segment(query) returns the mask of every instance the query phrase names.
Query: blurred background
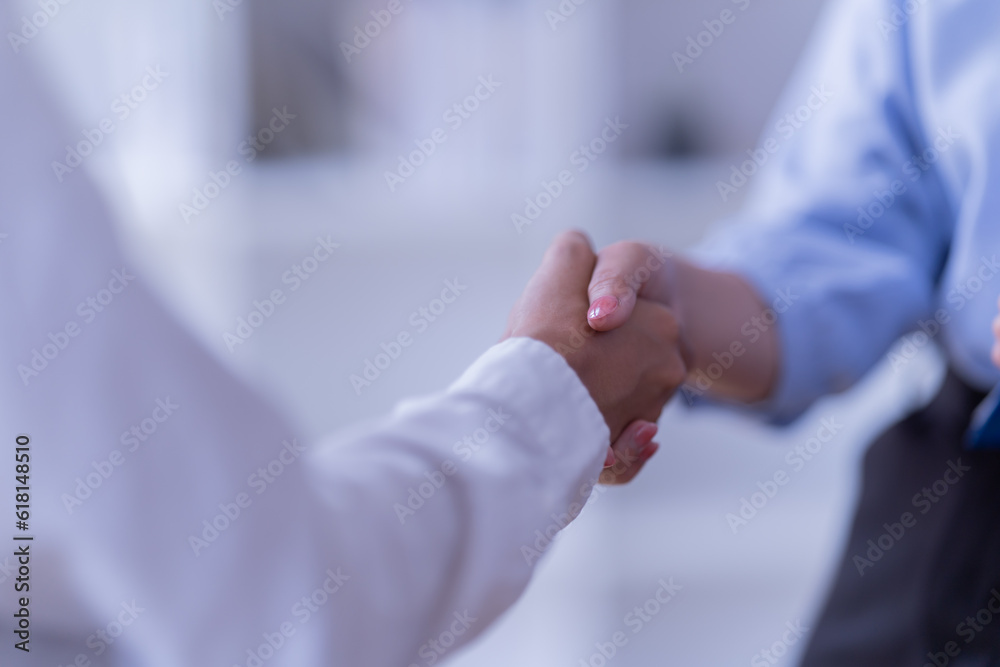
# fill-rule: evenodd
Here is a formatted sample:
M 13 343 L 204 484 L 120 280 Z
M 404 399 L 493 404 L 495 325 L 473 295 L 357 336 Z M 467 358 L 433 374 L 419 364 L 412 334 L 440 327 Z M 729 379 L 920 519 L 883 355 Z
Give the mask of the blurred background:
M 824 9 L 821 0 L 561 0 L 170 0 L 92 0 L 66 3 L 17 52 L 40 67 L 66 112 L 68 147 L 101 135 L 81 169 L 98 182 L 115 211 L 133 263 L 217 356 L 285 409 L 310 439 L 387 410 L 404 397 L 441 389 L 499 337 L 508 311 L 555 233 L 570 226 L 585 229 L 599 246 L 630 237 L 687 249 L 738 210 L 741 193 L 723 202 L 715 185 L 769 127 L 771 111 Z M 811 627 L 840 551 L 856 492 L 859 458 L 871 436 L 903 412 L 929 398 L 941 376 L 941 362 L 929 348 L 898 373 L 884 365 L 848 394 L 823 401 L 790 428 L 777 429 L 735 412 L 674 402 L 661 421 L 661 451 L 633 486 L 600 491 L 578 521 L 560 536 L 524 599 L 475 645 L 451 657 L 455 665 L 792 665 L 804 642 L 784 643 L 788 623 Z M 275 288 L 287 289 L 290 270 L 302 284 L 243 344 L 224 339 Z M 370 385 L 357 391 L 349 379 L 403 330 L 416 334 L 414 343 Z M 780 470 L 791 478 L 746 524 L 733 529 L 728 517 Z M 469 286 L 459 299 L 418 333 L 410 317 L 437 296 L 448 278 Z M 670 579 L 684 588 L 635 632 L 625 620 Z M 799 469 L 785 458 L 832 420 L 843 428 Z M 322 264 L 303 263 L 321 238 L 340 247 Z M 599 650 L 620 629 L 629 642 L 609 661 Z M 8 0 L 16 17 L 40 12 L 38 0 Z M 551 185 L 565 169 L 574 179 L 559 190 Z M 103 119 L 112 119 L 113 133 L 93 134 Z M 373 624 L 372 641 L 385 631 Z

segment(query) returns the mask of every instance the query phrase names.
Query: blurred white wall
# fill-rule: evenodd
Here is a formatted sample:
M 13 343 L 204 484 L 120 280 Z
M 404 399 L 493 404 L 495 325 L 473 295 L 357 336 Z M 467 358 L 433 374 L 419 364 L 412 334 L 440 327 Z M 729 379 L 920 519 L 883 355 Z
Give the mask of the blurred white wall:
M 499 161 L 532 182 L 545 176 L 598 131 L 606 117 L 621 117 L 630 127 L 609 154 L 640 159 L 740 153 L 753 144 L 808 35 L 822 0 L 718 0 L 663 3 L 635 0 L 618 3 L 541 0 L 452 0 L 400 1 L 394 14 L 382 0 L 335 3 L 310 0 L 228 2 L 96 0 L 64 4 L 17 56 L 36 60 L 48 74 L 71 119 L 70 146 L 109 115 L 119 126 L 87 164 L 107 178 L 114 198 L 130 197 L 133 205 L 163 204 L 190 194 L 209 174 L 234 156 L 242 142 L 267 126 L 274 109 L 289 109 L 297 120 L 260 153 L 263 159 L 334 153 L 383 156 L 390 164 L 439 127 L 448 131 L 448 139 L 423 171 L 428 182 L 480 177 Z M 125 121 L 118 122 L 109 108 L 141 80 L 148 67 L 159 67 L 170 75 Z M 474 91 L 481 76 L 497 81 L 501 87 L 455 130 L 444 121 L 444 114 Z M 30 18 L 39 11 L 38 0 L 11 0 L 13 12 Z M 676 56 L 695 57 L 679 67 Z
M 394 155 L 407 152 L 438 127 L 449 131 L 448 146 L 443 146 L 436 162 L 451 162 L 459 174 L 499 158 L 526 166 L 554 158 L 589 135 L 607 114 L 622 113 L 617 97 L 616 25 L 619 11 L 614 4 L 595 4 L 573 17 L 573 28 L 552 32 L 538 0 L 513 0 L 506 2 L 470 2 L 466 0 L 403 1 L 398 14 L 387 12 L 387 2 L 373 0 L 326 7 L 304 0 L 279 4 L 253 4 L 254 48 L 266 64 L 255 72 L 257 118 L 264 118 L 273 106 L 294 98 L 294 105 L 308 110 L 308 118 L 296 130 L 295 145 L 279 144 L 273 155 L 336 150 Z M 474 92 L 481 76 L 499 83 L 497 93 L 467 117 L 461 128 L 451 128 L 443 117 L 448 110 Z M 338 126 L 344 131 L 331 133 L 330 126 Z
M 324 110 L 329 123 L 311 123 L 312 147 L 392 151 L 438 124 L 446 100 L 460 94 L 483 72 L 493 72 L 506 83 L 502 99 L 492 103 L 491 119 L 478 122 L 464 159 L 485 154 L 537 158 L 545 149 L 561 151 L 590 129 L 587 122 L 613 112 L 627 117 L 633 126 L 622 145 L 630 156 L 667 157 L 703 152 L 738 152 L 753 144 L 808 35 L 823 0 L 792 1 L 720 0 L 661 3 L 650 1 L 562 3 L 555 0 L 512 0 L 505 2 L 435 0 L 419 3 L 402 2 L 399 15 L 386 13 L 386 1 L 364 0 L 335 6 L 296 0 L 286 4 L 257 3 L 251 7 L 255 18 L 254 49 L 267 54 L 256 74 L 258 114 L 267 113 L 275 98 L 270 91 L 298 91 L 301 106 Z M 337 125 L 350 130 L 331 140 L 328 128 Z M 330 99 L 332 84 L 340 85 L 337 99 Z M 678 62 L 675 55 L 692 60 Z
M 45 15 L 38 0 L 12 0 L 6 10 L 38 25 L 37 34 L 18 49 L 15 57 L 33 62 L 50 82 L 52 92 L 62 106 L 67 122 L 66 144 L 75 147 L 107 119 L 114 127 L 85 160 L 85 168 L 100 172 L 113 167 L 116 177 L 109 185 L 114 196 L 131 187 L 146 197 L 183 186 L 239 144 L 250 116 L 246 39 L 247 12 L 237 10 L 221 19 L 210 3 L 202 0 L 173 0 L 169 2 L 114 0 L 56 3 L 59 12 L 41 22 Z M 148 77 L 150 70 L 160 73 L 160 81 Z
M 618 65 L 619 89 L 627 113 L 636 125 L 626 140 L 628 155 L 660 157 L 701 152 L 716 154 L 740 153 L 754 144 L 807 39 L 824 0 L 715 0 L 668 2 L 649 0 L 627 0 L 620 5 Z

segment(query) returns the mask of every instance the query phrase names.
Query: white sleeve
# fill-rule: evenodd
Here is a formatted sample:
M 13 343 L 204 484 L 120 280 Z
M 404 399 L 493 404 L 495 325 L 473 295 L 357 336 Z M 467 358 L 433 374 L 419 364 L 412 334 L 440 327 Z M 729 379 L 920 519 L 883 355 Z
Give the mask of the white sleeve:
M 580 512 L 599 474 L 610 431 L 582 383 L 563 358 L 546 345 L 531 339 L 511 339 L 489 350 L 447 392 L 402 405 L 382 423 L 325 444 L 310 463 L 311 483 L 338 521 L 351 517 L 330 534 L 345 574 L 356 573 L 337 599 L 338 616 L 331 629 L 343 645 L 334 652 L 350 664 L 385 665 L 432 664 L 444 652 L 480 633 L 519 596 L 529 580 L 533 567 L 555 534 Z M 351 637 L 364 636 L 373 618 L 393 628 L 392 641 L 356 643 Z
M 445 393 L 407 404 L 381 423 L 312 447 L 299 441 L 283 416 L 235 378 L 164 309 L 118 250 L 107 211 L 82 171 L 56 180 L 50 163 L 73 134 L 62 129 L 20 62 L 0 61 L 0 88 L 10 93 L 0 117 L 11 132 L 0 160 L 0 308 L 12 326 L 0 326 L 0 493 L 2 513 L 13 512 L 16 436 L 31 436 L 31 500 L 30 657 L 14 650 L 9 631 L 0 648 L 0 664 L 63 664 L 171 666 L 423 665 L 479 633 L 525 588 L 537 554 L 585 499 L 610 433 L 579 379 L 559 355 L 536 340 L 513 339 L 490 350 Z M 12 591 L 18 564 L 6 546 L 0 554 L 0 616 L 11 620 L 18 602 Z M 13 518 L 0 533 L 9 546 Z

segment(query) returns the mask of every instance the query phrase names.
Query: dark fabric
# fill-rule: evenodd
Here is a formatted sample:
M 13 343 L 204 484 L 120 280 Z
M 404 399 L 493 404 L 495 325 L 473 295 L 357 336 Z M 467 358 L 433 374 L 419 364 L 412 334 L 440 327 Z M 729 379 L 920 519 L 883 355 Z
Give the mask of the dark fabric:
M 966 386 L 951 373 L 933 403 L 890 428 L 873 443 L 864 458 L 861 496 L 839 571 L 802 663 L 803 667 L 1000 667 L 1000 612 L 1000 592 L 1000 452 L 971 452 L 963 449 L 963 436 L 972 412 L 985 395 Z

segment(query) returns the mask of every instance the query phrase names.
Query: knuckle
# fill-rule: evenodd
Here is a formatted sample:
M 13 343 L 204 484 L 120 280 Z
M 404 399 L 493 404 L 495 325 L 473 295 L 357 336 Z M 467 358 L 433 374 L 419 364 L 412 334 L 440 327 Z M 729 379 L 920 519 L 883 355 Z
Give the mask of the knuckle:
M 632 293 L 632 288 L 621 274 L 610 270 L 601 270 L 594 274 L 590 286 L 590 294 L 595 295 L 612 294 L 618 296 L 627 296 Z
M 583 233 L 576 230 L 569 230 L 560 233 L 556 238 L 553 244 L 553 249 L 571 256 L 593 256 L 589 240 Z
M 672 393 L 684 380 L 686 376 L 682 364 L 671 361 L 659 369 L 654 377 L 654 381 L 658 389 L 662 392 Z
M 611 252 L 620 253 L 634 254 L 641 251 L 645 248 L 645 244 L 638 242 L 625 240 L 627 241 L 619 241 L 607 247 L 607 251 Z

